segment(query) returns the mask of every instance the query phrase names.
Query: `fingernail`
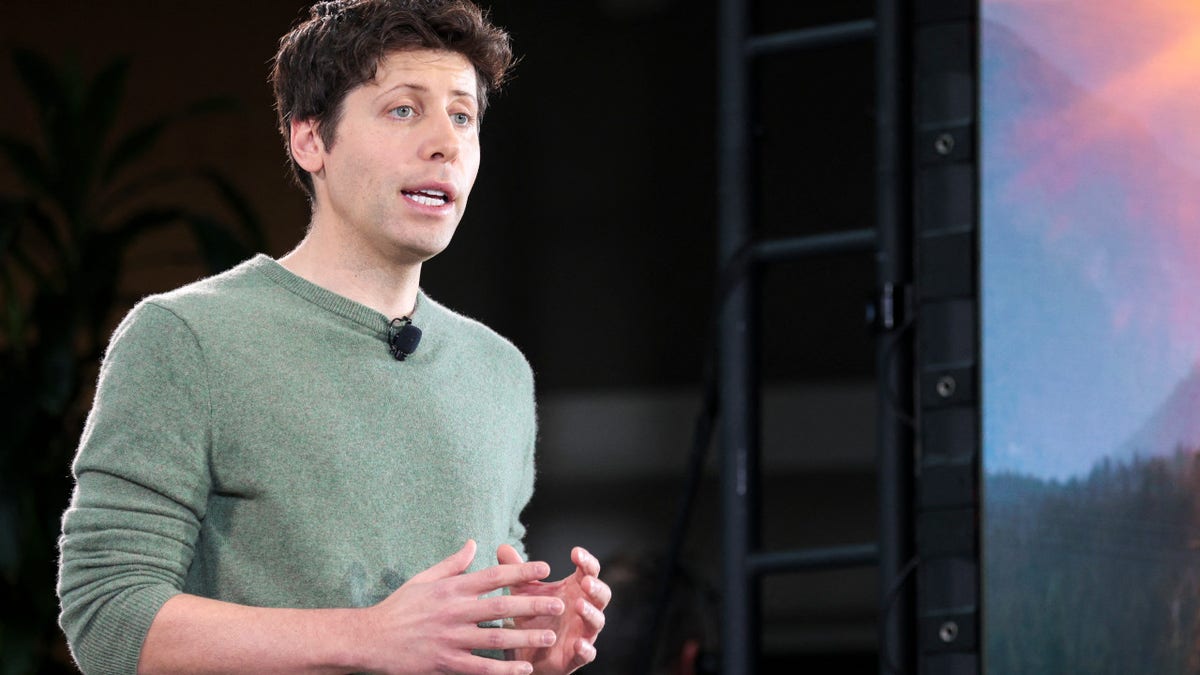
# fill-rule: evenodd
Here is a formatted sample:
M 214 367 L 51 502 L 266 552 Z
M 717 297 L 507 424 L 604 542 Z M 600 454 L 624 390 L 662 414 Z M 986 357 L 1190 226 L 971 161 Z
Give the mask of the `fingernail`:
M 542 643 L 547 646 L 550 646 L 554 644 L 556 640 L 556 636 L 555 633 L 551 631 L 546 631 L 542 636 Z
M 565 609 L 565 606 L 561 600 L 553 600 L 550 605 L 550 609 L 551 613 L 556 614 L 562 613 Z
M 533 668 L 531 664 L 525 663 L 527 664 L 523 664 L 521 668 L 523 673 L 527 675 L 531 675 L 533 671 Z

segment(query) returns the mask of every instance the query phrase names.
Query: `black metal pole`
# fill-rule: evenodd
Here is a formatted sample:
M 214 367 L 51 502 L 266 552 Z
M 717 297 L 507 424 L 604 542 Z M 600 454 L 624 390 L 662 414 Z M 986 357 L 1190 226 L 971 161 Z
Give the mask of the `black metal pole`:
M 801 572 L 841 569 L 864 566 L 874 566 L 878 564 L 879 552 L 877 543 L 858 544 L 754 554 L 749 558 L 749 566 L 751 571 L 759 575 L 778 573 Z
M 877 250 L 878 242 L 877 229 L 873 227 L 869 229 L 814 235 L 809 235 L 757 242 L 753 247 L 753 259 L 759 263 L 797 260 L 807 257 L 852 252 Z
M 754 349 L 756 344 L 754 275 L 752 265 L 745 267 L 747 273 L 733 283 L 721 307 L 718 340 L 718 386 L 719 390 L 722 514 L 722 590 L 721 627 L 722 675 L 752 675 L 756 670 L 758 651 L 759 598 L 757 577 L 749 569 L 747 556 L 757 548 L 758 386 Z M 743 0 L 720 0 L 718 15 L 718 187 L 718 262 L 723 270 L 752 238 L 749 191 L 752 162 L 750 71 L 745 46 L 748 33 L 748 16 Z
M 877 274 L 880 290 L 881 330 L 876 345 L 879 388 L 878 458 L 880 578 L 880 673 L 915 673 L 913 579 L 904 578 L 906 566 L 913 554 L 913 500 L 915 431 L 912 427 L 913 385 L 913 332 L 903 320 L 906 289 L 910 288 L 913 276 L 910 132 L 909 15 L 906 0 L 876 0 L 876 22 L 876 203 L 879 240 Z
M 789 31 L 768 35 L 750 37 L 747 43 L 748 55 L 757 56 L 834 45 L 844 44 L 856 40 L 864 40 L 873 37 L 875 29 L 874 20 L 860 20 L 805 29 Z

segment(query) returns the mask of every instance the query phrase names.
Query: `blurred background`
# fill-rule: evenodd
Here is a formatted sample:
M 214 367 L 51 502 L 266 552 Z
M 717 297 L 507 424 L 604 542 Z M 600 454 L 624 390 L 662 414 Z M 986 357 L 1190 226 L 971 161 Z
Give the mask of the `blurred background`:
M 714 320 L 716 152 L 715 4 L 684 0 L 500 0 L 482 3 L 511 34 L 521 61 L 508 88 L 494 99 L 482 131 L 483 162 L 468 212 L 450 249 L 426 265 L 422 285 L 432 297 L 495 328 L 522 348 L 536 372 L 541 430 L 538 490 L 526 514 L 529 552 L 565 575 L 571 545 L 586 545 L 606 563 L 605 576 L 617 591 L 592 673 L 632 673 L 684 478 Z M 310 4 L 283 0 L 196 3 L 45 1 L 0 3 L 0 281 L 3 322 L 0 350 L 0 673 L 72 672 L 54 621 L 55 537 L 70 490 L 69 463 L 90 402 L 99 357 L 116 322 L 137 299 L 199 278 L 260 251 L 279 257 L 299 240 L 307 221 L 308 203 L 288 177 L 266 77 L 276 43 Z M 774 268 L 762 279 L 766 548 L 866 542 L 875 538 L 873 347 L 863 314 L 875 280 L 869 255 L 848 255 Z M 872 47 L 870 41 L 773 58 L 758 68 L 759 211 L 767 235 L 850 230 L 872 225 Z M 769 578 L 764 585 L 764 672 L 871 672 L 876 669 L 874 569 Z M 660 660 L 667 665 L 686 643 L 714 653 L 719 557 L 717 502 L 711 470 L 700 488 L 667 627 L 658 638 Z M 755 33 L 870 17 L 870 2 L 811 3 L 758 0 Z

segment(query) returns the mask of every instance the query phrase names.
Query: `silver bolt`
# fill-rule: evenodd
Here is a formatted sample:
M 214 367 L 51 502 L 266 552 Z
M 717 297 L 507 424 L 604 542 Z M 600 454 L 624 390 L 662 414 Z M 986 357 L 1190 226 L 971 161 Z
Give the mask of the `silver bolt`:
M 943 398 L 950 398 L 956 392 L 956 380 L 951 375 L 944 375 L 936 382 L 936 392 Z
M 954 642 L 958 636 L 959 628 L 956 622 L 952 621 L 947 621 L 941 625 L 938 633 L 939 637 L 943 642 L 948 644 Z
M 954 136 L 949 133 L 943 133 L 936 138 L 934 145 L 935 151 L 940 155 L 944 156 L 948 155 L 954 150 L 956 143 Z

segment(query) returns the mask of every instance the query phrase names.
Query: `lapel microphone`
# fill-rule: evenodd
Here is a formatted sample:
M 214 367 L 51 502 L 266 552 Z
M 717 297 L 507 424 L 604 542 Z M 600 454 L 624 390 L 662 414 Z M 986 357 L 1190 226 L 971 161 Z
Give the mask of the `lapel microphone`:
M 411 317 L 399 317 L 391 320 L 388 326 L 388 336 L 387 341 L 391 355 L 398 361 L 402 361 L 414 353 L 421 339 L 422 333 L 420 329 L 412 324 Z

